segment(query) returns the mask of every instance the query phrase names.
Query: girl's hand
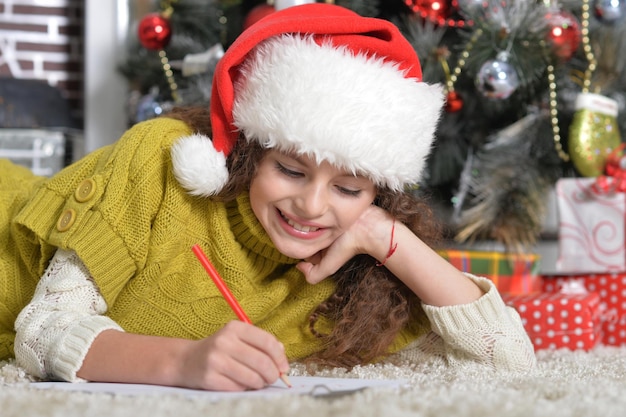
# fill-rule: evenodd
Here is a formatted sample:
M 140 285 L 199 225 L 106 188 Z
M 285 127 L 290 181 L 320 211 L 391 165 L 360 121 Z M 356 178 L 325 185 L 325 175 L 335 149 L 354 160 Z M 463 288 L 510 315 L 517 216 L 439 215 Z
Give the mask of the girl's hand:
M 182 362 L 178 374 L 179 381 L 177 385 L 206 390 L 237 391 L 262 388 L 277 381 L 281 373 L 286 373 L 289 368 L 283 345 L 271 334 L 255 326 L 239 321 L 232 321 L 210 337 L 191 343 L 182 358 Z
M 357 254 L 368 254 L 382 261 L 388 252 L 391 229 L 393 224 L 393 217 L 378 206 L 370 205 L 354 224 L 340 236 L 327 248 L 297 264 L 297 268 L 304 274 L 306 280 L 311 284 L 316 284 L 334 273 L 349 260 Z

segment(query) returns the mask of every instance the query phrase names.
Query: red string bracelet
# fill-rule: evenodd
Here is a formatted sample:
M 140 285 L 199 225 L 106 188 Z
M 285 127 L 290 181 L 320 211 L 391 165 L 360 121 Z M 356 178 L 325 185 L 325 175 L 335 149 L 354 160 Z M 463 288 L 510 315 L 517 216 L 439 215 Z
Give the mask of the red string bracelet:
M 395 218 L 393 221 L 391 232 L 390 245 L 389 250 L 385 258 L 382 262 L 378 262 L 377 261 L 376 266 L 384 266 L 387 261 L 395 252 L 397 248 L 397 243 L 394 244 L 395 226 Z

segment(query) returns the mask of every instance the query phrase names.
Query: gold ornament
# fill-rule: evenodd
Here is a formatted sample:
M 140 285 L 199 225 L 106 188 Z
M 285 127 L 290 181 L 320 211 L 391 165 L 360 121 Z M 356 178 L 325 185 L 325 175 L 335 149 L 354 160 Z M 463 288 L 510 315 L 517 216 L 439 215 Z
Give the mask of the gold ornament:
M 601 95 L 590 93 L 580 93 L 576 102 L 576 110 L 570 128 L 568 146 L 571 159 L 576 169 L 582 176 L 595 177 L 603 174 L 608 155 L 621 144 L 621 140 L 616 118 L 617 114 L 617 104 L 615 100 Z

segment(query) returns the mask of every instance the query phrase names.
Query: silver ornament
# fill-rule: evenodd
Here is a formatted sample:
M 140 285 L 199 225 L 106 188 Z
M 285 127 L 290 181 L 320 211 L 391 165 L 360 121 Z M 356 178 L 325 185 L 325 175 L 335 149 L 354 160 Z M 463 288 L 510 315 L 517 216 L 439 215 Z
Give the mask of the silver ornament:
M 511 96 L 519 86 L 519 79 L 516 70 L 508 61 L 508 55 L 505 53 L 501 53 L 494 59 L 486 61 L 481 67 L 478 72 L 475 79 L 475 84 L 478 90 L 486 97 L 493 99 L 505 99 Z
M 170 102 L 160 100 L 158 91 L 158 87 L 152 87 L 149 93 L 139 98 L 136 108 L 135 118 L 135 122 L 142 122 L 159 116 L 169 111 L 173 108 L 173 104 Z
M 612 24 L 622 19 L 626 14 L 626 0 L 594 0 L 593 7 L 595 17 L 600 21 L 605 23 Z

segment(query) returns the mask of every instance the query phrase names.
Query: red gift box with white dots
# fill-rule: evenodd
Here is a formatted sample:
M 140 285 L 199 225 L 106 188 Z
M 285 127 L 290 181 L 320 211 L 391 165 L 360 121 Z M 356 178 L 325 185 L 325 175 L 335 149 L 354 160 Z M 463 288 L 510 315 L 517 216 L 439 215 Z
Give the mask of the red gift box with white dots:
M 559 276 L 546 276 L 542 277 L 542 283 L 543 291 L 550 292 L 556 292 L 565 286 L 569 285 L 573 282 L 580 284 L 588 291 L 598 293 L 600 298 L 602 329 L 602 343 L 606 345 L 621 346 L 626 344 L 626 273 L 606 273 L 602 274 L 594 274 Z
M 600 298 L 598 294 L 593 292 L 579 294 L 553 293 L 544 292 L 524 295 L 511 295 L 503 294 L 503 298 L 506 304 L 512 306 L 519 312 L 524 326 L 536 350 L 567 348 L 573 350 L 590 350 L 601 342 L 601 319 Z

